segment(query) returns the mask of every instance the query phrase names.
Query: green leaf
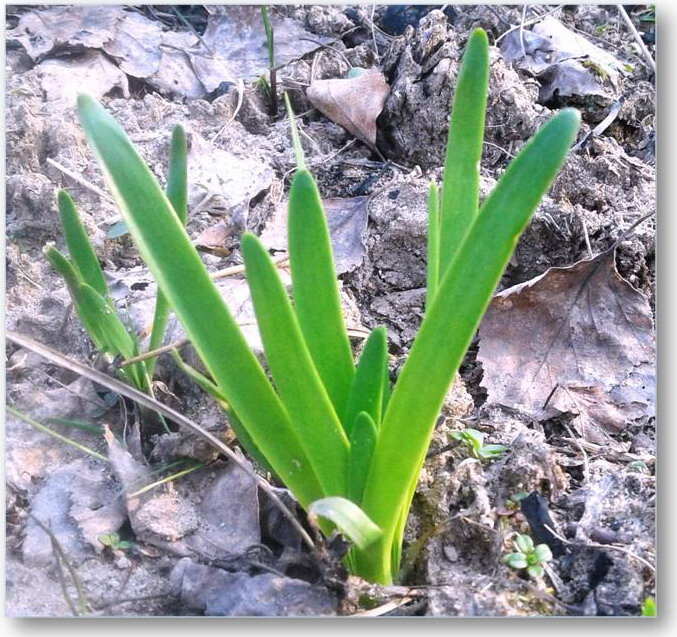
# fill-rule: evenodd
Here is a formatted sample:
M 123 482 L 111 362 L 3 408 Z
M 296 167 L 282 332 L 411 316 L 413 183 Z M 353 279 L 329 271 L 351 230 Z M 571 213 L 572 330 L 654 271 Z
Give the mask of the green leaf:
M 539 579 L 543 577 L 545 573 L 543 566 L 539 564 L 531 565 L 527 566 L 527 572 L 529 576 L 535 579 Z
M 128 234 L 129 232 L 126 224 L 122 219 L 112 224 L 108 229 L 106 235 L 108 239 L 114 239 Z
M 365 412 L 359 412 L 351 429 L 350 445 L 350 455 L 348 471 L 348 483 L 347 494 L 349 499 L 359 505 L 362 500 L 367 476 L 377 438 L 377 429 L 371 416 Z
M 323 517 L 334 523 L 339 530 L 344 535 L 360 549 L 364 550 L 368 548 L 381 536 L 382 532 L 356 504 L 342 497 L 328 497 L 312 503 L 308 509 L 309 515 L 316 517 Z
M 440 239 L 440 215 L 439 194 L 437 184 L 432 180 L 429 187 L 428 200 L 428 233 L 427 244 L 428 248 L 427 261 L 427 278 L 426 307 L 429 307 L 436 293 L 439 279 Z
M 273 260 L 256 236 L 246 233 L 242 237 L 241 248 L 246 268 L 246 273 L 267 361 L 275 384 L 310 462 L 326 495 L 338 495 L 346 492 L 349 443 L 316 369 L 304 340 L 290 301 Z
M 170 149 L 169 167 L 167 185 L 167 196 L 178 219 L 185 226 L 187 219 L 187 146 L 185 132 L 181 126 L 176 126 L 173 131 Z M 149 351 L 157 349 L 162 343 L 165 333 L 170 311 L 169 303 L 158 287 L 152 328 L 148 347 Z M 146 369 L 148 376 L 152 379 L 157 359 L 153 357 L 146 361 Z
M 479 172 L 482 153 L 489 73 L 488 35 L 482 30 L 477 28 L 470 37 L 462 61 L 455 90 L 451 120 L 449 128 L 442 188 L 441 218 L 439 236 L 439 278 L 443 277 L 462 245 L 478 213 L 479 199 Z
M 290 122 L 292 143 L 294 149 L 297 167 L 300 170 L 306 170 L 307 168 L 303 151 L 296 123 L 295 115 L 294 113 L 287 93 L 285 91 L 284 98 L 286 108 Z
M 540 544 L 535 547 L 534 552 L 537 558 L 541 562 L 546 562 L 552 560 L 553 558 L 552 552 L 547 544 Z
M 362 351 L 352 383 L 344 422 L 348 436 L 350 436 L 353 424 L 360 412 L 365 412 L 370 416 L 373 423 L 378 428 L 382 418 L 384 383 L 383 379 L 388 375 L 388 356 L 386 331 L 384 327 L 380 327 L 373 330 L 369 336 Z
M 534 546 L 532 538 L 530 536 L 523 534 L 518 534 L 514 542 L 516 546 L 521 552 L 526 553 L 532 553 L 534 550 Z
M 104 170 L 104 174 L 139 251 L 185 329 L 190 340 L 215 382 L 224 393 L 235 412 L 245 425 L 251 437 L 284 482 L 295 494 L 304 507 L 323 495 L 316 477 L 285 410 L 266 377 L 265 373 L 225 304 L 177 216 L 173 214 L 170 202 L 124 132 L 114 119 L 91 97 L 81 94 L 78 99 L 78 112 L 87 136 Z
M 528 563 L 525 554 L 521 553 L 512 553 L 504 556 L 503 561 L 509 566 L 517 570 L 520 570 L 528 567 Z
M 73 201 L 68 193 L 64 190 L 60 190 L 58 194 L 58 204 L 62 230 L 73 266 L 84 282 L 88 284 L 112 305 L 109 299 L 107 285 L 100 264 L 83 224 L 77 212 Z
M 641 612 L 641 616 L 651 617 L 655 617 L 657 613 L 656 612 L 656 605 L 654 597 L 646 597 L 642 603 Z
M 395 527 L 412 482 L 416 482 L 444 398 L 516 243 L 542 196 L 552 182 L 578 130 L 579 114 L 572 109 L 565 109 L 546 124 L 512 162 L 484 205 L 458 255 L 442 279 L 436 297 L 423 322 L 395 387 L 381 426 L 363 502 L 365 510 L 379 526 L 388 532 Z M 364 556 L 372 562 L 364 576 L 386 580 L 389 567 L 372 556 Z M 380 559 L 391 550 L 382 550 Z
M 294 306 L 303 335 L 318 372 L 341 421 L 345 415 L 348 397 L 355 370 L 352 351 L 342 313 L 329 233 L 323 208 L 314 179 L 307 170 L 299 170 L 294 177 L 289 195 L 288 240 Z

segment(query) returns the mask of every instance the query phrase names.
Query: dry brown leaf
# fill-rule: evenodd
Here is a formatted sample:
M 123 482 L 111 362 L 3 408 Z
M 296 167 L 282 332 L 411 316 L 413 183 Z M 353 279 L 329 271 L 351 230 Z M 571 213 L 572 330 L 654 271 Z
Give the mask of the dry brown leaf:
M 382 110 L 389 92 L 389 87 L 383 74 L 380 70 L 372 68 L 355 77 L 314 81 L 307 90 L 307 96 L 311 103 L 327 117 L 347 130 L 352 134 L 372 147 L 375 147 L 377 129 L 376 120 Z
M 327 198 L 323 202 L 329 226 L 336 270 L 337 275 L 352 271 L 362 263 L 366 250 L 363 236 L 367 229 L 368 215 L 367 205 L 370 197 L 356 197 L 347 199 L 341 198 Z M 287 210 L 288 202 L 284 201 L 277 205 L 274 215 L 267 223 L 261 237 L 263 244 L 270 249 L 281 251 L 287 251 Z
M 615 265 L 614 249 L 565 268 L 551 268 L 540 276 L 495 295 L 480 328 L 480 345 L 478 357 L 484 368 L 483 385 L 487 388 L 489 401 L 521 409 L 542 420 L 563 412 L 577 415 L 575 422 L 584 437 L 593 443 L 607 440 L 606 434 L 620 432 L 630 420 L 655 415 L 655 351 L 652 313 L 647 299 L 618 274 Z
M 196 247 L 222 257 L 227 256 L 232 251 L 233 225 L 220 221 L 213 225 L 208 227 L 200 233 L 195 242 Z

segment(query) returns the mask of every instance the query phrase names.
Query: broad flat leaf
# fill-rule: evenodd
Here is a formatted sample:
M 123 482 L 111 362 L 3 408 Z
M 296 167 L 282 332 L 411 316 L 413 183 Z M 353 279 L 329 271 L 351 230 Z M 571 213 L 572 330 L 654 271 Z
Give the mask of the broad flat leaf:
M 614 251 L 609 251 L 565 268 L 552 268 L 536 278 L 503 291 L 495 296 L 480 327 L 480 345 L 478 357 L 484 368 L 483 385 L 487 388 L 489 401 L 519 408 L 543 419 L 565 412 L 577 414 L 576 424 L 587 440 L 599 442 L 606 439 L 604 432 L 619 433 L 630 420 L 655 414 L 654 339 L 652 313 L 647 299 L 619 275 L 615 266 Z
M 352 433 L 352 428 L 359 414 L 364 411 L 370 416 L 373 424 L 378 428 L 382 418 L 383 397 L 385 386 L 384 379 L 388 374 L 388 360 L 387 335 L 384 326 L 372 331 L 366 342 L 358 363 L 351 388 L 344 422 L 349 438 Z
M 618 79 L 622 71 L 622 64 L 609 53 L 598 47 L 581 35 L 572 31 L 553 16 L 547 16 L 529 30 L 514 30 L 501 41 L 501 52 L 507 60 L 517 62 L 518 67 L 537 77 L 541 86 L 539 93 L 539 102 L 545 102 L 556 96 L 593 96 L 608 97 L 613 96 L 618 87 Z
M 146 78 L 158 71 L 161 59 L 162 25 L 159 21 L 153 21 L 135 12 L 122 12 L 115 26 L 113 37 L 103 44 L 103 50 L 109 55 L 119 61 L 120 68 L 129 75 L 139 78 Z
M 377 69 L 367 69 L 357 76 L 343 79 L 315 80 L 306 91 L 307 96 L 311 103 L 327 117 L 347 130 L 353 135 L 370 146 L 375 147 L 377 130 L 376 121 L 382 110 L 389 92 L 389 87 L 382 72 Z
M 198 249 L 212 253 L 217 256 L 225 257 L 232 251 L 233 241 L 233 228 L 232 224 L 221 221 L 206 228 L 199 234 L 195 240 L 195 244 Z
M 71 109 L 75 106 L 78 94 L 85 90 L 97 98 L 101 98 L 114 88 L 119 87 L 125 97 L 129 97 L 129 90 L 127 76 L 114 64 L 99 51 L 91 50 L 82 55 L 65 59 L 48 59 L 38 65 L 36 69 L 41 82 L 41 86 L 51 107 L 61 109 Z
M 312 516 L 325 518 L 333 522 L 340 531 L 361 550 L 366 549 L 380 537 L 382 532 L 356 504 L 342 497 L 328 497 L 312 503 L 308 509 L 308 513 Z
M 370 197 L 354 197 L 352 198 L 327 198 L 322 201 L 328 223 L 335 263 L 336 274 L 340 275 L 352 271 L 361 265 L 366 252 L 364 237 L 367 229 L 368 215 L 367 205 Z M 261 235 L 261 241 L 270 249 L 281 251 L 287 251 L 287 244 L 288 202 L 284 201 L 276 207 L 273 217 L 266 223 L 266 227 Z

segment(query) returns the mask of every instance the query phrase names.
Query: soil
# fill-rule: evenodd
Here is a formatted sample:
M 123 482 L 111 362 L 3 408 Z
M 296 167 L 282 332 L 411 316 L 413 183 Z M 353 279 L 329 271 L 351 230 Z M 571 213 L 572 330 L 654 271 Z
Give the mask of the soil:
M 196 435 L 180 431 L 148 435 L 142 413 L 116 395 L 9 343 L 7 365 L 7 402 L 39 422 L 60 418 L 94 424 L 107 434 L 53 423 L 49 426 L 110 458 L 104 463 L 9 416 L 6 421 L 7 539 L 7 614 L 14 616 L 66 616 L 83 612 L 95 615 L 326 615 L 367 614 L 451 616 L 639 615 L 645 598 L 655 595 L 655 422 L 650 414 L 626 423 L 606 447 L 585 442 L 572 432 L 571 413 L 543 420 L 488 398 L 474 341 L 435 432 L 406 531 L 404 575 L 398 586 L 380 588 L 346 575 L 338 563 L 340 544 L 328 542 L 321 560 L 309 557 L 278 510 L 245 474 Z M 286 88 L 301 119 L 303 148 L 323 198 L 367 198 L 367 221 L 351 248 L 351 266 L 341 273 L 344 308 L 354 330 L 386 325 L 395 376 L 423 318 L 426 257 L 426 195 L 430 178 L 441 179 L 449 109 L 462 52 L 472 27 L 484 27 L 493 46 L 481 190 L 484 199 L 518 150 L 554 111 L 570 104 L 582 110 L 583 122 L 579 142 L 522 237 L 500 284 L 499 291 L 609 249 L 637 219 L 656 210 L 654 133 L 655 93 L 653 78 L 615 7 L 568 5 L 554 14 L 565 26 L 623 62 L 618 88 L 605 87 L 606 97 L 564 96 L 539 104 L 539 81 L 502 56 L 500 39 L 523 20 L 521 9 L 505 6 L 379 7 L 347 6 L 273 9 L 327 43 L 278 69 L 278 89 Z M 68 188 L 90 233 L 121 312 L 140 333 L 150 324 L 155 285 L 127 235 L 113 236 L 118 213 L 111 201 L 67 175 L 55 162 L 98 188 L 106 188 L 71 108 L 49 99 L 41 79 L 41 65 L 17 41 L 7 49 L 6 325 L 76 359 L 106 369 L 73 312 L 65 285 L 40 254 L 48 240 L 63 246 L 55 198 L 57 188 Z M 164 180 L 171 128 L 179 122 L 188 129 L 192 161 L 188 232 L 200 244 L 206 265 L 213 271 L 241 263 L 238 237 L 246 228 L 259 234 L 275 226 L 295 162 L 282 105 L 273 116 L 260 83 L 232 84 L 199 99 L 164 93 L 137 77 L 129 77 L 128 90 L 113 86 L 100 100 L 128 132 L 157 178 Z M 377 152 L 313 109 L 303 90 L 312 80 L 342 77 L 349 66 L 382 68 L 391 90 L 377 121 Z M 156 388 L 161 399 L 237 447 L 221 410 L 180 372 L 169 356 L 158 359 Z M 639 225 L 616 246 L 617 271 L 655 307 L 654 218 Z M 542 579 L 533 579 L 501 562 L 516 532 L 540 535 L 555 554 Z M 207 16 L 202 7 L 180 7 L 183 19 L 148 8 L 145 16 L 176 32 L 204 32 Z M 485 443 L 507 445 L 506 454 L 482 461 L 449 435 L 466 427 L 484 432 Z M 235 275 L 219 285 L 239 321 L 253 322 L 245 280 Z M 135 486 L 195 466 L 200 468 L 137 496 Z M 49 8 L 7 7 L 7 28 L 15 28 L 24 13 Z M 653 26 L 638 4 L 632 16 L 649 43 Z M 621 108 L 608 129 L 587 138 L 618 100 Z M 104 546 L 99 537 L 112 533 L 129 545 Z M 546 7 L 533 5 L 525 19 L 543 20 Z M 182 338 L 181 326 L 172 322 L 165 342 Z M 254 326 L 246 333 L 256 352 L 262 349 Z M 66 61 L 77 52 L 67 50 L 45 56 Z M 518 502 L 529 493 L 535 509 Z M 186 347 L 185 360 L 200 365 Z M 214 164 L 228 168 L 214 178 Z M 293 508 L 290 494 L 278 491 Z

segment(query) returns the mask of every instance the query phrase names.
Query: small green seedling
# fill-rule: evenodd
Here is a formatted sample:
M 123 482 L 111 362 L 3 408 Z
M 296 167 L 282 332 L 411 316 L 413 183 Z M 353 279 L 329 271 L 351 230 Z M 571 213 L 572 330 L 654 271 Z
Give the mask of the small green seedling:
M 642 604 L 641 611 L 641 616 L 646 617 L 656 617 L 656 603 L 654 597 L 649 596 L 644 599 Z
M 476 429 L 468 428 L 461 431 L 454 431 L 450 433 L 450 437 L 454 439 L 465 443 L 470 449 L 474 457 L 482 461 L 493 460 L 503 455 L 508 449 L 507 445 L 497 444 L 483 444 L 484 434 Z
M 99 542 L 104 546 L 113 550 L 125 551 L 132 547 L 132 542 L 127 540 L 122 540 L 117 532 L 110 534 L 103 534 L 98 537 Z
M 298 167 L 289 191 L 288 230 L 291 288 L 289 292 L 268 252 L 256 235 L 244 233 L 241 248 L 268 369 L 254 354 L 173 209 L 173 205 L 119 124 L 92 98 L 82 94 L 78 100 L 78 115 L 136 246 L 209 373 L 209 379 L 192 369 L 191 376 L 219 400 L 242 447 L 283 482 L 327 534 L 339 529 L 354 544 L 344 560 L 350 571 L 371 581 L 390 585 L 399 574 L 403 536 L 408 513 L 434 428 L 448 390 L 520 236 L 565 159 L 578 130 L 579 112 L 566 108 L 544 125 L 511 163 L 489 196 L 479 205 L 479 178 L 489 73 L 489 49 L 487 34 L 479 29 L 472 33 L 459 71 L 450 126 L 442 189 L 430 185 L 427 311 L 403 368 L 392 388 L 389 375 L 387 334 L 383 327 L 374 328 L 356 362 L 342 312 L 328 225 L 317 186 L 306 166 L 291 110 L 292 136 Z
M 552 559 L 552 554 L 549 547 L 545 544 L 540 544 L 535 547 L 531 537 L 524 534 L 518 534 L 513 541 L 515 552 L 505 555 L 501 560 L 510 567 L 516 570 L 521 570 L 526 569 L 528 575 L 534 579 L 541 579 L 544 575 L 544 564 Z
M 111 359 L 119 356 L 127 360 L 139 354 L 140 344 L 136 334 L 128 329 L 119 317 L 98 259 L 71 197 L 64 189 L 58 193 L 58 205 L 62 229 L 69 256 L 62 254 L 52 243 L 48 243 L 42 251 L 52 266 L 65 280 L 77 314 L 95 346 Z M 167 195 L 171 203 L 171 208 L 181 222 L 185 225 L 187 206 L 187 150 L 185 132 L 178 125 L 174 130 L 171 143 Z M 156 358 L 151 358 L 143 363 L 137 363 L 119 369 L 120 376 L 143 392 L 152 394 L 152 380 Z M 169 306 L 162 293 L 158 291 L 154 316 L 148 349 L 156 349 L 161 344 L 169 316 Z

